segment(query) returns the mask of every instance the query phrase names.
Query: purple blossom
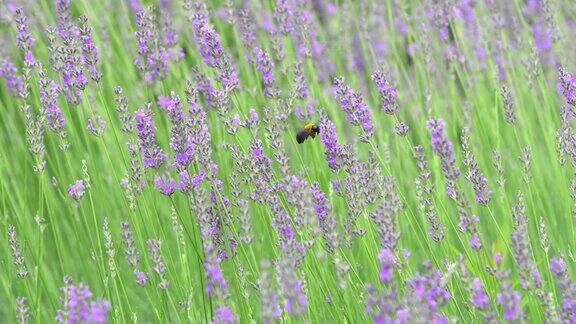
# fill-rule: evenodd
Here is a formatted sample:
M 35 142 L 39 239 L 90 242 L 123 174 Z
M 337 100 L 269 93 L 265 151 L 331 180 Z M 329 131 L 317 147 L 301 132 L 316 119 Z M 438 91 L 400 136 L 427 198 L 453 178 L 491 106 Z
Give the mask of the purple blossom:
M 170 148 L 175 151 L 174 162 L 179 170 L 184 169 L 192 162 L 193 154 L 193 150 L 192 141 L 189 135 L 187 120 L 184 114 L 183 107 L 180 99 L 173 91 L 169 97 L 160 96 L 158 99 L 159 106 L 166 111 L 172 124 L 170 143 Z
M 399 107 L 396 90 L 389 82 L 384 73 L 380 71 L 375 71 L 371 77 L 375 84 L 378 92 L 380 96 L 381 104 L 381 109 L 385 112 L 390 115 L 395 114 Z
M 576 321 L 576 282 L 570 279 L 564 259 L 561 257 L 553 257 L 550 261 L 549 267 L 556 280 L 558 289 L 562 298 L 560 313 L 563 323 L 572 323 Z
M 321 141 L 323 145 L 326 158 L 328 165 L 332 170 L 337 171 L 339 170 L 343 163 L 343 147 L 338 144 L 336 130 L 335 126 L 329 118 L 323 118 L 321 125 Z
M 442 273 L 436 270 L 431 270 L 428 274 L 422 275 L 417 275 L 410 279 L 409 279 L 407 283 L 411 290 L 412 297 L 416 300 L 420 300 L 423 304 L 433 316 L 434 319 L 444 322 L 441 316 L 436 313 L 439 307 L 447 303 L 451 295 L 445 287 L 445 284 L 442 279 Z
M 215 67 L 219 65 L 220 60 L 224 53 L 219 34 L 216 31 L 210 24 L 206 13 L 206 9 L 202 3 L 195 3 L 192 18 L 192 26 L 194 34 L 194 39 L 198 47 L 198 49 L 204 61 L 208 66 Z
M 215 257 L 210 257 L 204 264 L 205 269 L 207 278 L 206 293 L 212 296 L 218 296 L 222 297 L 227 295 L 228 286 L 223 274 L 222 270 L 220 266 L 220 261 Z
M 559 79 L 558 84 L 558 91 L 563 94 L 568 104 L 574 106 L 576 105 L 576 78 L 573 74 L 566 72 L 564 69 L 560 68 L 558 70 Z
M 157 176 L 155 180 L 155 187 L 164 195 L 168 196 L 172 195 L 175 190 L 177 189 L 178 185 L 175 180 L 167 179 L 166 177 L 162 176 Z
M 261 316 L 264 323 L 268 324 L 273 323 L 279 319 L 281 315 L 282 311 L 280 307 L 278 294 L 272 285 L 271 274 L 269 270 L 270 266 L 270 262 L 265 259 L 261 261 L 262 269 L 258 281 L 258 285 L 260 294 L 261 308 Z
M 104 133 L 106 125 L 106 121 L 99 115 L 95 115 L 97 116 L 91 117 L 88 119 L 86 129 L 91 133 L 96 136 L 100 136 Z
M 250 174 L 251 181 L 257 189 L 253 190 L 251 195 L 252 199 L 257 201 L 261 201 L 263 197 L 262 196 L 263 193 L 268 186 L 272 178 L 272 172 L 271 168 L 272 164 L 272 160 L 264 154 L 261 141 L 257 140 L 250 145 L 251 163 L 251 176 Z
M 236 319 L 232 311 L 229 307 L 225 306 L 221 306 L 216 309 L 215 316 L 212 322 L 214 324 L 231 324 L 236 323 Z
M 201 105 L 199 105 L 196 99 L 196 90 L 192 88 L 191 84 L 189 83 L 186 91 L 189 113 L 189 123 L 188 128 L 190 132 L 189 137 L 192 143 L 192 147 L 194 148 L 194 156 L 198 162 L 206 167 L 210 165 L 212 152 L 211 143 L 211 135 L 208 126 L 206 113 Z
M 137 42 L 137 50 L 138 56 L 135 58 L 134 63 L 138 69 L 142 72 L 147 83 L 151 84 L 155 81 L 164 79 L 168 73 L 168 63 L 170 59 L 177 60 L 180 58 L 177 51 L 163 43 L 158 33 L 158 22 L 154 15 L 148 10 L 143 10 L 136 13 L 136 21 L 137 29 L 135 33 L 135 37 Z
M 448 180 L 455 180 L 460 176 L 460 172 L 456 164 L 454 151 L 452 143 L 447 136 L 445 129 L 445 123 L 443 119 L 432 119 L 427 121 L 427 127 L 431 135 L 431 139 L 433 151 L 441 158 L 441 166 L 444 174 Z
M 354 125 L 361 126 L 364 134 L 361 137 L 361 139 L 367 141 L 373 136 L 373 127 L 368 107 L 364 102 L 360 94 L 352 90 L 352 88 L 345 84 L 342 77 L 335 78 L 333 83 L 335 87 L 335 94 L 346 114 L 346 120 Z
M 299 99 L 303 99 L 307 97 L 309 93 L 309 89 L 307 83 L 307 81 L 303 71 L 302 62 L 298 61 L 295 66 L 294 75 L 294 85 L 296 94 Z
M 128 3 L 129 7 L 132 11 L 135 14 L 141 11 L 143 8 L 140 0 L 126 0 Z
M 183 170 L 179 175 L 180 176 L 180 180 L 178 184 L 178 189 L 184 192 L 187 192 L 193 189 L 193 188 L 197 188 L 204 180 L 206 175 L 205 175 L 204 171 L 201 171 L 197 174 L 190 178 L 190 176 L 187 170 Z
M 321 230 L 327 247 L 329 252 L 335 252 L 338 246 L 338 241 L 339 239 L 336 228 L 336 220 L 332 212 L 330 203 L 323 192 L 321 191 L 318 183 L 314 182 L 311 186 L 312 201 L 318 221 Z
M 68 192 L 69 196 L 76 200 L 80 200 L 84 195 L 85 191 L 85 187 L 84 182 L 83 180 L 77 180 L 68 187 Z
M 273 71 L 274 65 L 267 52 L 259 48 L 256 47 L 253 49 L 255 58 L 255 63 L 256 67 L 260 73 L 264 86 L 264 94 L 268 97 L 274 97 L 274 87 L 273 89 L 274 81 L 274 76 Z
M 566 274 L 566 270 L 567 270 L 565 261 L 561 258 L 557 257 L 553 257 L 552 259 L 551 257 L 549 264 L 549 268 L 552 274 L 556 277 L 560 277 Z
M 98 67 L 99 53 L 92 36 L 92 27 L 87 25 L 87 19 L 84 15 L 79 18 L 80 24 L 80 36 L 82 51 L 82 58 L 92 80 L 96 82 L 99 82 L 103 74 L 100 72 Z
M 379 253 L 378 257 L 380 264 L 379 279 L 384 283 L 389 283 L 393 278 L 393 273 L 395 261 L 395 257 L 391 250 L 384 248 Z
M 15 20 L 18 33 L 16 39 L 17 46 L 21 50 L 24 55 L 24 59 L 25 65 L 30 67 L 34 65 L 36 61 L 33 55 L 31 50 L 35 40 L 31 34 L 28 29 L 28 18 L 24 13 L 22 8 L 17 8 Z
M 148 281 L 148 275 L 144 272 L 140 271 L 137 267 L 140 260 L 140 255 L 136 247 L 132 232 L 127 221 L 123 221 L 121 224 L 121 233 L 122 241 L 124 246 L 124 250 L 126 257 L 128 263 L 131 267 L 135 276 L 137 284 L 141 286 L 145 285 Z
M 143 286 L 147 283 L 149 279 L 147 274 L 135 268 L 134 271 L 135 279 L 138 285 Z
M 479 66 L 482 69 L 484 69 L 486 64 L 485 57 L 485 51 L 482 45 L 482 41 L 479 27 L 476 15 L 474 11 L 474 7 L 476 4 L 476 0 L 460 0 L 454 8 L 454 16 L 463 20 L 465 25 L 465 33 L 467 37 L 474 45 L 474 52 L 478 60 Z
M 256 46 L 257 42 L 256 27 L 254 18 L 249 10 L 245 8 L 241 8 L 238 13 L 239 18 L 239 22 L 238 26 L 240 31 L 240 36 L 242 44 L 245 49 L 245 59 L 250 62 L 252 61 L 252 49 Z
M 167 289 L 170 283 L 170 282 L 166 277 L 166 266 L 164 262 L 161 253 L 162 240 L 150 239 L 145 243 L 147 243 L 149 254 L 152 261 L 152 268 L 157 274 L 159 278 L 158 288 L 163 289 Z M 139 281 L 138 274 L 137 277 L 137 281 Z
M 3 77 L 6 82 L 6 85 L 10 94 L 13 96 L 18 96 L 23 90 L 23 86 L 24 86 L 22 78 L 18 73 L 18 71 L 16 67 L 8 57 L 2 61 L 2 63 L 0 66 L 0 77 Z
M 549 30 L 543 25 L 538 23 L 532 24 L 532 34 L 534 39 L 534 43 L 537 49 L 540 53 L 544 53 L 550 51 L 553 45 L 553 39 L 551 34 Z
M 479 235 L 476 231 L 470 238 L 469 241 L 469 245 L 472 249 L 477 250 L 479 250 L 482 246 Z
M 56 321 L 59 323 L 107 323 L 107 314 L 111 307 L 110 303 L 104 299 L 92 300 L 92 293 L 88 286 L 82 283 L 78 285 L 73 285 L 71 278 L 65 276 L 64 281 L 65 285 L 61 289 L 64 296 L 61 300 L 62 308 L 57 311 Z
M 521 302 L 521 296 L 519 292 L 512 290 L 510 282 L 506 281 L 501 285 L 501 291 L 497 294 L 496 298 L 496 302 L 503 307 L 503 316 L 505 320 L 512 322 L 521 320 L 524 316 L 520 302 Z
M 156 134 L 155 136 L 156 126 L 151 115 L 150 106 L 147 110 L 141 109 L 137 110 L 134 114 L 136 125 L 142 156 L 143 165 L 147 168 L 156 168 L 163 164 L 166 159 L 166 155 L 158 145 L 156 141 Z
M 470 298 L 470 301 L 474 306 L 475 307 L 479 309 L 485 309 L 488 307 L 489 303 L 489 299 L 483 288 L 482 281 L 478 278 L 474 278 L 472 282 L 472 294 Z
M 40 78 L 38 82 L 40 89 L 40 102 L 42 103 L 49 127 L 56 132 L 59 132 L 64 126 L 65 120 L 58 103 L 57 98 L 60 92 L 60 89 L 57 83 L 52 80 L 48 79 L 44 71 L 39 71 Z

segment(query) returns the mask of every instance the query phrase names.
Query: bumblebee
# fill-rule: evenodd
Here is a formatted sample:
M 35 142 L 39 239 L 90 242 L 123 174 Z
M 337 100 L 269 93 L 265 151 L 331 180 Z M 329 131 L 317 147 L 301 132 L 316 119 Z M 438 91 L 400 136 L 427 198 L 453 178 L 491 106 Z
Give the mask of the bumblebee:
M 316 138 L 315 137 L 316 135 L 320 133 L 320 127 L 317 125 L 313 123 L 307 123 L 304 127 L 297 132 L 296 139 L 299 144 L 303 143 L 308 137 Z

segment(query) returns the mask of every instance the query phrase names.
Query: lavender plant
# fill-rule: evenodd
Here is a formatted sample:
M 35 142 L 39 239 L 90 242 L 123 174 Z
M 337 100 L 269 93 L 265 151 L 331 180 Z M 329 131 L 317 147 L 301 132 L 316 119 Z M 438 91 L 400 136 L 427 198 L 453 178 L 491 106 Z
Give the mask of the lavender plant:
M 0 0 L 0 205 L 0 256 L 5 269 L 0 274 L 0 320 L 22 323 L 141 323 L 465 323 L 576 323 L 576 63 L 573 59 L 576 6 L 572 1 L 465 1 L 340 1 L 326 0 L 226 1 L 204 0 L 48 1 Z M 301 144 L 295 137 L 310 122 L 315 128 Z

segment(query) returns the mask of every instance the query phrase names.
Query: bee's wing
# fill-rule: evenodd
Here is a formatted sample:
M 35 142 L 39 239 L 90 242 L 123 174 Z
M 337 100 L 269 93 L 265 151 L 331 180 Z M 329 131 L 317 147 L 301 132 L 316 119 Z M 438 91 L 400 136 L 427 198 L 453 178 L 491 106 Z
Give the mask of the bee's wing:
M 309 135 L 309 132 L 304 129 L 300 129 L 297 134 L 296 137 L 298 143 L 300 144 L 304 142 Z

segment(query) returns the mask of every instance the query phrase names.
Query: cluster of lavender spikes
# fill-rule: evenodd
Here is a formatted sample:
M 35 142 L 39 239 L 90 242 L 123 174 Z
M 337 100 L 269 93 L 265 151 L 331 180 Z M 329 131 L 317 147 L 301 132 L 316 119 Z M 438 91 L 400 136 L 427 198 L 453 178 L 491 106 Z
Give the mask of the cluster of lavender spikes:
M 122 18 L 133 30 L 114 33 L 127 45 L 133 68 L 116 81 L 139 80 L 129 87 L 109 84 L 110 63 L 102 57 L 114 58 L 108 37 L 112 34 L 84 16 L 74 17 L 79 9 L 70 0 L 55 0 L 55 26 L 38 33 L 35 28 L 46 20 L 38 14 L 31 15 L 32 3 L 17 9 L 10 0 L 0 3 L 0 23 L 15 29 L 14 55 L 8 54 L 10 46 L 0 48 L 0 77 L 7 93 L 0 96 L 20 106 L 34 171 L 41 173 L 47 166 L 50 174 L 59 172 L 52 147 L 54 135 L 67 163 L 76 153 L 95 154 L 91 145 L 108 153 L 118 149 L 117 156 L 105 155 L 111 163 L 126 166 L 120 183 L 131 211 L 145 211 L 149 204 L 170 204 L 173 226 L 184 261 L 190 242 L 202 276 L 200 293 L 209 300 L 211 317 L 204 320 L 216 323 L 240 322 L 236 282 L 248 296 L 254 285 L 259 296 L 262 322 L 271 323 L 293 318 L 310 322 L 317 284 L 310 279 L 310 258 L 334 273 L 340 292 L 324 292 L 327 303 L 342 293 L 355 293 L 348 284 L 360 285 L 367 314 L 375 323 L 447 322 L 452 320 L 443 307 L 459 297 L 487 322 L 530 320 L 523 297 L 532 296 L 549 322 L 576 323 L 576 285 L 564 249 L 548 260 L 550 278 L 546 278 L 531 237 L 530 216 L 522 192 L 530 192 L 530 203 L 540 208 L 534 184 L 541 181 L 533 151 L 539 148 L 518 135 L 530 110 L 517 110 L 526 99 L 513 96 L 522 90 L 507 73 L 516 67 L 502 53 L 523 48 L 530 55 L 523 58 L 530 89 L 557 79 L 555 87 L 563 104 L 558 117 L 542 118 L 548 111 L 535 113 L 541 123 L 561 121 L 557 133 L 559 162 L 568 156 L 572 159 L 570 186 L 573 217 L 576 207 L 576 77 L 559 54 L 560 29 L 549 2 L 531 0 L 517 8 L 495 1 L 460 0 L 417 4 L 327 1 L 277 0 L 272 9 L 246 2 L 240 5 L 228 0 L 222 9 L 204 1 L 183 0 L 184 17 L 169 0 L 160 0 L 158 6 L 144 7 L 140 0 L 129 0 L 129 14 Z M 113 231 L 104 217 L 104 249 L 91 249 L 95 261 L 109 260 L 104 287 L 128 266 L 138 286 L 159 289 L 171 299 L 183 284 L 172 272 L 172 244 L 163 232 L 141 238 L 141 221 L 121 221 L 119 238 L 124 248 L 125 262 L 116 265 Z M 462 105 L 464 126 L 460 125 L 455 107 L 434 111 L 432 97 L 456 93 L 472 98 L 467 89 L 486 83 L 501 95 L 495 109 L 502 107 L 505 124 L 497 126 L 499 135 L 512 131 L 520 153 L 519 161 L 505 160 L 506 148 L 491 148 L 499 188 L 492 187 L 481 154 L 491 141 L 479 145 L 477 125 L 486 125 L 468 105 Z M 57 323 L 106 323 L 113 304 L 103 299 L 94 299 L 90 287 L 65 276 Z M 410 241 L 401 234 L 406 221 L 418 222 L 418 215 L 426 221 L 428 237 L 437 245 L 417 242 L 430 249 L 446 247 L 447 232 L 461 239 L 445 222 L 467 234 L 467 244 L 452 246 L 460 257 L 454 262 L 424 261 L 415 272 L 409 265 L 410 250 L 399 251 Z M 497 253 L 487 266 L 484 248 L 491 235 L 481 235 L 479 223 L 506 199 L 497 199 L 513 186 L 524 186 L 511 207 L 513 228 L 508 238 L 497 227 L 517 274 L 513 274 Z M 293 147 L 283 141 L 293 116 L 318 123 L 324 160 L 309 167 L 302 158 L 314 144 Z M 54 175 L 53 186 L 68 194 L 70 205 L 84 207 L 89 201 L 97 225 L 95 199 L 110 182 L 105 176 L 92 180 L 100 185 L 92 187 L 88 169 L 83 159 L 83 178 L 61 185 Z M 28 285 L 29 253 L 20 222 L 11 218 L 6 230 L 15 275 Z M 17 321 L 27 322 L 31 316 L 29 300 L 42 301 L 41 295 L 15 298 Z M 408 187 L 400 174 L 393 174 L 398 163 L 415 163 Z M 539 233 L 545 256 L 550 257 L 545 221 L 541 219 Z M 258 262 L 253 252 L 264 238 L 271 253 Z M 518 167 L 522 181 L 504 181 L 505 168 Z M 484 266 L 497 285 L 470 269 L 467 263 Z M 480 22 L 480 11 L 490 12 L 493 34 Z M 116 114 L 109 109 L 105 95 L 114 89 Z M 350 257 L 360 245 L 368 264 Z M 256 232 L 253 222 L 270 227 L 269 236 Z M 461 280 L 463 292 L 449 291 L 451 280 Z M 455 128 L 462 129 L 459 144 L 449 139 Z M 316 180 L 310 167 L 330 169 Z M 451 220 L 453 208 L 444 202 L 454 203 L 459 219 L 457 227 Z M 347 136 L 351 124 L 358 131 L 359 142 Z M 181 203 L 194 217 L 179 219 Z M 61 223 L 50 221 L 55 241 Z M 435 189 L 443 181 L 449 201 Z M 254 273 L 244 274 L 244 257 Z M 471 189 L 461 185 L 462 169 Z M 439 160 L 440 170 L 435 170 L 432 152 Z M 111 137 L 120 145 L 107 150 Z M 44 217 L 34 218 L 43 232 Z M 191 26 L 181 28 L 181 18 L 187 18 Z M 535 93 L 534 100 L 555 101 Z M 411 101 L 424 105 L 415 109 L 407 106 Z M 404 159 L 403 152 L 412 152 L 414 159 Z M 78 128 L 95 136 L 87 140 Z M 520 33 L 521 20 L 530 33 Z M 407 62 L 405 67 L 392 66 L 395 61 Z M 238 266 L 236 276 L 229 271 L 230 265 Z M 427 68 L 424 78 L 413 76 Z M 387 20 L 390 12 L 396 17 L 392 24 Z M 498 78 L 485 77 L 493 69 Z M 81 116 L 84 127 L 75 127 Z M 548 286 L 557 286 L 556 297 Z M 85 230 L 92 226 L 82 218 Z M 391 132 L 405 137 L 389 138 Z M 141 252 L 150 262 L 141 262 Z

